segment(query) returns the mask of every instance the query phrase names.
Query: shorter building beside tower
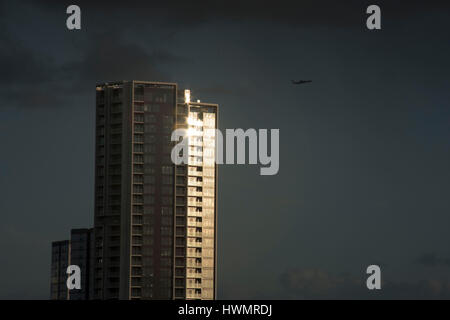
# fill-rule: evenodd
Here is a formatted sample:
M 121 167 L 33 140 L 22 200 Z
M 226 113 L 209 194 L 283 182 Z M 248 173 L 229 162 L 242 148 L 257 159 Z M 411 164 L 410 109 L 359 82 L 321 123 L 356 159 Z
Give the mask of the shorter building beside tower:
M 67 277 L 66 272 L 67 268 L 70 264 L 70 240 L 65 240 L 63 241 L 57 241 L 52 243 L 52 250 L 51 273 L 51 286 L 50 299 L 55 300 L 68 300 L 69 296 L 69 292 L 66 283 Z
M 53 300 L 87 300 L 91 299 L 93 289 L 91 276 L 93 264 L 92 254 L 93 242 L 93 229 L 71 229 L 71 240 L 57 241 L 52 243 L 51 283 L 51 291 L 50 298 Z M 81 274 L 81 289 L 74 289 L 69 291 L 67 287 L 67 281 L 68 275 L 66 272 L 69 265 L 76 265 L 80 268 Z

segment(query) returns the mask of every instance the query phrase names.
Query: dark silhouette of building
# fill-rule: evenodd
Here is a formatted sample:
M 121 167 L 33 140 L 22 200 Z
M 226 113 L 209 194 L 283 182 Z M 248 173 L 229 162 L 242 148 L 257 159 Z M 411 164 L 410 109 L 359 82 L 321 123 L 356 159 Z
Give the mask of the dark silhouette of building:
M 71 229 L 71 239 L 70 243 L 71 251 L 70 255 L 71 259 L 70 261 L 71 265 L 76 265 L 80 268 L 81 274 L 81 289 L 73 289 L 69 291 L 69 300 L 89 300 L 93 295 L 93 281 L 92 277 L 93 263 L 93 229 Z
M 66 284 L 67 276 L 66 272 L 67 268 L 70 264 L 70 240 L 65 240 L 63 241 L 56 241 L 52 243 L 51 275 L 50 296 L 51 300 L 68 300 L 69 296 L 69 292 Z
M 93 271 L 93 229 L 71 229 L 71 240 L 57 241 L 52 243 L 51 285 L 51 300 L 88 300 L 92 298 L 93 289 L 91 276 Z M 80 268 L 81 274 L 81 289 L 76 289 L 68 290 L 67 285 L 67 277 L 68 279 L 67 268 L 70 265 L 76 265 Z

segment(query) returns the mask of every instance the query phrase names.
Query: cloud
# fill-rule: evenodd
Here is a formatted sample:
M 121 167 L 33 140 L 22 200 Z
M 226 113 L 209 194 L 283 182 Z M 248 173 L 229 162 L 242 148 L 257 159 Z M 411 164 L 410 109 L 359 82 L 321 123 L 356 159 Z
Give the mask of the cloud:
M 71 43 L 63 38 L 53 40 L 62 44 L 47 50 L 43 50 L 32 41 L 32 37 L 21 37 L 14 21 L 8 13 L 5 1 L 0 0 L 0 67 L 2 73 L 0 80 L 0 95 L 2 99 L 1 107 L 44 108 L 60 107 L 93 93 L 94 86 L 99 82 L 138 79 L 153 79 L 162 81 L 169 80 L 169 76 L 162 70 L 169 64 L 184 63 L 184 59 L 163 49 L 158 42 L 149 43 L 143 40 L 137 40 L 130 36 L 130 30 L 118 27 L 93 29 L 79 37 L 71 38 L 75 42 Z M 52 14 L 48 14 L 54 7 L 46 7 L 52 1 L 41 1 L 40 5 L 49 10 L 35 10 L 36 3 L 23 2 L 29 9 L 36 13 L 36 19 L 52 21 L 59 12 Z M 48 45 L 50 41 L 46 39 L 39 39 L 42 46 Z M 78 50 L 79 56 L 73 54 L 70 49 Z M 10 9 L 15 12 L 21 6 Z M 139 28 L 130 22 L 135 30 Z
M 221 85 L 211 85 L 211 86 L 200 88 L 198 88 L 194 91 L 200 94 L 222 95 L 220 96 L 227 95 L 243 95 L 250 94 L 252 90 L 252 88 L 239 86 L 237 85 L 233 87 L 229 86 Z
M 156 66 L 164 64 L 182 62 L 182 59 L 166 51 L 156 50 L 150 52 L 141 44 L 126 41 L 126 37 L 115 32 L 110 32 L 92 36 L 81 61 L 70 63 L 63 67 L 67 73 L 73 73 L 77 77 L 79 81 L 98 82 L 116 80 L 143 79 L 152 79 L 167 80 L 167 76 Z
M 289 297 L 295 299 L 327 299 L 332 298 L 343 299 L 350 298 L 352 295 L 357 296 L 362 293 L 362 289 L 363 283 L 353 277 L 346 275 L 335 275 L 319 269 L 290 269 L 283 273 L 280 278 L 281 284 L 286 291 Z
M 430 267 L 450 267 L 450 258 L 442 257 L 439 256 L 435 253 L 425 253 L 416 259 L 417 263 L 423 266 Z
M 292 299 L 450 299 L 450 281 L 446 279 L 424 279 L 408 282 L 395 281 L 382 278 L 382 290 L 368 290 L 366 286 L 366 281 L 365 274 L 358 277 L 345 274 L 335 274 L 319 269 L 289 269 L 280 276 L 280 282 L 286 293 L 286 297 Z
M 225 2 L 203 1 L 188 2 L 184 1 L 168 1 L 160 2 L 131 0 L 124 2 L 117 2 L 113 4 L 106 0 L 93 1 L 81 0 L 76 3 L 88 14 L 95 13 L 111 14 L 113 12 L 121 12 L 123 16 L 118 19 L 127 19 L 132 16 L 135 21 L 144 21 L 168 25 L 196 26 L 204 23 L 218 21 L 251 21 L 269 22 L 297 26 L 354 26 L 361 27 L 361 21 L 363 21 L 366 14 L 365 9 L 374 2 L 367 0 L 354 0 L 340 1 L 322 0 L 282 1 L 266 4 L 259 1 L 229 1 Z M 425 2 L 417 0 L 412 0 L 405 3 L 397 1 L 380 0 L 376 2 L 387 16 L 394 19 L 407 17 L 418 12 L 424 13 L 449 8 L 449 3 L 437 0 L 432 0 Z M 58 1 L 40 0 L 39 4 L 49 10 L 56 10 L 61 11 L 69 5 L 71 1 Z
M 56 95 L 53 94 L 58 87 L 55 76 L 56 75 L 57 67 L 51 58 L 43 55 L 33 49 L 26 46 L 10 33 L 4 23 L 0 23 L 0 47 L 3 48 L 0 52 L 0 68 L 2 75 L 0 78 L 0 94 L 2 98 L 2 106 L 33 106 L 38 105 L 42 106 L 55 105 L 60 102 Z M 46 86 L 52 90 L 45 90 Z
M 28 47 L 15 36 L 13 26 L 0 25 L 0 47 L 9 49 L 0 51 L 0 66 L 2 73 L 0 93 L 4 101 L 3 106 L 40 107 L 64 106 L 70 98 L 76 98 L 87 93 L 97 82 L 133 79 L 171 80 L 164 71 L 165 65 L 185 62 L 181 57 L 162 49 L 161 43 L 184 28 L 220 21 L 230 22 L 241 21 L 253 21 L 298 26 L 361 26 L 361 20 L 365 15 L 365 1 L 322 1 L 280 2 L 275 5 L 264 5 L 253 1 L 235 3 L 170 1 L 160 2 L 130 0 L 126 2 L 112 3 L 106 0 L 92 1 L 81 0 L 76 3 L 82 8 L 83 30 L 88 40 L 77 44 L 81 55 L 77 60 L 62 62 L 61 57 L 67 57 L 66 52 L 58 52 L 58 56 L 51 57 L 39 52 L 39 48 Z M 450 6 L 439 1 L 429 1 L 425 7 L 418 1 L 410 1 L 407 6 L 399 3 L 380 1 L 386 16 L 405 17 L 413 12 L 437 10 Z M 37 19 L 56 21 L 64 17 L 66 7 L 72 3 L 68 1 L 53 1 L 49 0 L 33 1 L 25 0 L 21 2 L 36 11 Z M 242 95 L 248 93 L 249 88 L 233 89 L 218 85 L 196 90 L 200 93 L 226 95 Z M 145 36 L 145 32 L 150 32 L 155 36 L 169 34 L 165 39 L 148 41 Z M 6 6 L 0 14 L 6 16 Z M 168 27 L 152 29 L 155 25 Z
M 14 82 L 20 82 L 26 84 L 31 84 L 50 78 L 47 72 L 51 63 L 42 56 L 35 53 L 30 49 L 26 47 L 15 39 L 2 27 L 0 29 L 0 46 L 5 49 L 0 50 L 0 67 L 2 74 L 0 81 L 1 84 L 6 84 Z
M 0 67 L 2 72 L 0 93 L 4 101 L 3 106 L 26 107 L 36 108 L 63 106 L 67 104 L 68 98 L 74 98 L 92 91 L 96 83 L 108 81 L 140 79 L 153 79 L 163 81 L 168 79 L 167 75 L 161 71 L 161 66 L 173 63 L 182 63 L 183 59 L 163 50 L 157 49 L 150 51 L 142 44 L 130 42 L 121 33 L 113 32 L 91 35 L 79 60 L 58 64 L 51 57 L 40 54 L 37 50 L 27 47 L 16 39 L 3 28 L 0 32 L 0 46 L 10 49 L 0 51 Z

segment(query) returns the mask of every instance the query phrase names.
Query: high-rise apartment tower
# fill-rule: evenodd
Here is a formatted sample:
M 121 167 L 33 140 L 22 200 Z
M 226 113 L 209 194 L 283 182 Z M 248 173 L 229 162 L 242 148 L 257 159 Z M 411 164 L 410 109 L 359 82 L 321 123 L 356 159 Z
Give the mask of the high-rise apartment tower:
M 215 299 L 217 257 L 216 250 L 217 228 L 217 169 L 215 161 L 216 138 L 214 132 L 218 123 L 218 105 L 191 101 L 190 90 L 178 91 L 177 84 L 171 83 L 136 81 L 123 81 L 98 85 L 96 89 L 96 143 L 94 249 L 93 288 L 94 299 Z M 188 129 L 189 158 L 187 164 L 175 165 L 170 156 L 175 142 L 171 141 L 172 132 L 176 129 Z

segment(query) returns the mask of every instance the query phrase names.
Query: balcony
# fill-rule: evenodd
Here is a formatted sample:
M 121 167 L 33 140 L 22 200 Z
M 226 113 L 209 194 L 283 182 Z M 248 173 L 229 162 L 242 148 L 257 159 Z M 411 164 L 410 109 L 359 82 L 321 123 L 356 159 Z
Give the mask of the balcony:
M 188 206 L 194 206 L 201 207 L 203 203 L 202 201 L 198 201 L 195 199 L 193 199 L 189 198 L 188 201 Z
M 197 169 L 195 168 L 189 168 L 188 173 L 189 176 L 195 176 L 202 177 L 203 176 L 203 172 L 201 171 L 197 171 Z
M 188 145 L 191 146 L 198 146 L 202 147 L 203 145 L 203 141 L 193 140 L 195 139 L 189 139 Z
M 194 289 L 198 288 L 199 289 L 200 289 L 202 288 L 202 284 L 200 283 L 187 283 L 186 287 L 189 289 L 193 288 Z
M 195 217 L 202 217 L 203 215 L 202 211 L 197 211 L 195 207 L 189 207 L 188 210 L 188 216 Z
M 187 262 L 187 267 L 193 267 L 197 268 L 202 267 L 202 263 L 200 262 Z
M 200 161 L 189 159 L 188 162 L 189 165 L 196 166 L 203 166 L 203 161 Z
M 202 256 L 202 252 L 188 252 L 187 255 L 188 258 L 201 258 Z
M 191 148 L 189 150 L 189 155 L 194 156 L 203 156 L 203 151 L 198 151 Z
M 194 293 L 189 294 L 189 292 L 186 297 L 186 299 L 201 299 L 202 297 L 201 293 L 196 294 Z
M 188 219 L 188 227 L 202 227 L 202 222 L 190 222 Z
M 188 231 L 188 234 L 186 235 L 193 237 L 202 237 L 202 232 Z
M 197 196 L 201 197 L 203 196 L 203 192 L 193 191 L 188 191 L 188 196 Z
M 187 242 L 188 247 L 201 248 L 202 246 L 202 242 L 197 242 L 195 238 L 188 238 L 188 244 Z
M 203 181 L 197 181 L 197 179 L 195 178 L 188 178 L 188 186 L 203 186 Z

